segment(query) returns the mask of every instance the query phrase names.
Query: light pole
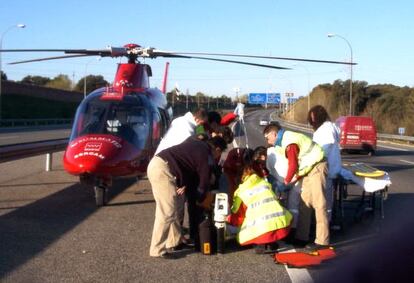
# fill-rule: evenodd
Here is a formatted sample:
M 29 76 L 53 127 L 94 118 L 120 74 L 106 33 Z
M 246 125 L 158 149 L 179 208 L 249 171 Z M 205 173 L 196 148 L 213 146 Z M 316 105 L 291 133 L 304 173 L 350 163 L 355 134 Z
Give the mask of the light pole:
M 89 64 L 94 61 L 96 59 L 93 59 L 89 61 L 85 64 L 85 68 L 84 83 L 84 99 L 86 96 L 86 91 L 87 75 L 87 69 Z M 100 61 L 101 57 L 98 57 L 96 60 L 99 61 Z
M 299 64 L 295 64 L 294 66 L 298 66 L 304 68 L 307 74 L 308 91 L 308 113 L 310 109 L 310 93 L 311 95 L 310 90 L 310 74 L 308 68 L 303 65 Z
M 332 37 L 338 37 L 344 40 L 347 44 L 350 49 L 350 64 L 351 62 L 350 69 L 350 93 L 349 110 L 349 115 L 351 116 L 353 115 L 352 108 L 352 90 L 353 72 L 353 52 L 352 47 L 348 40 L 342 36 L 338 34 L 329 33 L 327 36 L 331 38 Z
M 0 41 L 0 50 L 2 49 L 3 39 L 4 35 L 12 29 L 15 28 L 24 28 L 27 26 L 24 24 L 17 24 L 9 27 L 1 34 Z M 2 62 L 1 58 L 2 52 L 0 52 L 0 121 L 2 118 L 2 111 L 1 113 L 2 106 L 1 102 L 2 86 Z
M 291 106 L 290 108 L 291 102 L 292 97 L 293 99 L 294 93 L 290 92 L 286 92 L 285 94 L 287 107 L 287 111 L 288 113 L 291 109 L 290 110 Z

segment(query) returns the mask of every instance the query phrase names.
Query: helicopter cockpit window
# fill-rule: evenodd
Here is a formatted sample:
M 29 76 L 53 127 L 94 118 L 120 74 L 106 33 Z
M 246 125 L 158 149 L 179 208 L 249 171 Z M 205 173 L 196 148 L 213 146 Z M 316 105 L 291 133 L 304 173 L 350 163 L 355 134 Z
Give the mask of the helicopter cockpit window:
M 88 111 L 82 115 L 80 116 L 84 119 L 80 119 L 80 121 L 79 121 L 81 125 L 79 125 L 78 129 L 81 129 L 80 134 L 84 135 L 85 134 L 89 134 L 98 133 L 102 132 L 102 120 L 105 115 L 106 109 L 101 105 L 92 103 L 86 107 Z
M 149 134 L 150 129 L 148 119 L 149 114 L 147 112 L 144 107 L 138 107 L 120 103 L 120 104 L 113 106 L 107 118 L 106 123 L 106 129 L 109 134 L 116 135 L 129 142 L 136 145 L 140 148 L 145 147 Z
M 144 148 L 150 140 L 151 134 L 151 124 L 152 118 L 151 111 L 147 110 L 148 106 L 144 98 L 138 97 L 128 97 L 121 101 L 106 101 L 100 100 L 99 96 L 94 99 L 87 101 L 79 108 L 72 133 L 71 140 L 80 136 L 85 135 L 104 134 L 115 135 L 140 148 Z

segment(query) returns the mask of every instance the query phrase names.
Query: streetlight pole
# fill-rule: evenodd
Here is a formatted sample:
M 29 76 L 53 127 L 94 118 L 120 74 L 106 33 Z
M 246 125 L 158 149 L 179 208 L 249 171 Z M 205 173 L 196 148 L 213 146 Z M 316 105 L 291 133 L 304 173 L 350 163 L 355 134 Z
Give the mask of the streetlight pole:
M 0 50 L 2 49 L 3 39 L 4 35 L 12 29 L 15 28 L 24 28 L 27 26 L 24 24 L 17 24 L 9 27 L 1 34 L 0 41 Z M 1 113 L 2 106 L 1 102 L 2 86 L 2 62 L 1 58 L 2 52 L 0 52 L 0 121 L 2 118 L 2 111 Z
M 326 36 L 330 37 L 338 37 L 344 40 L 347 44 L 350 50 L 350 64 L 351 62 L 350 69 L 350 93 L 349 110 L 349 115 L 353 115 L 352 108 L 352 90 L 353 72 L 353 52 L 352 47 L 348 40 L 344 37 L 338 34 L 333 34 L 331 33 Z

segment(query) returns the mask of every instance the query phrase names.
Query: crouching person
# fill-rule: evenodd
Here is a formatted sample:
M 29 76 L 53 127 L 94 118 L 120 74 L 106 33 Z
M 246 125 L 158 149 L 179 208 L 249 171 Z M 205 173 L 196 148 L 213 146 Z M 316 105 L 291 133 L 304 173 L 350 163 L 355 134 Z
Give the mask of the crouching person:
M 202 208 L 199 204 L 203 203 L 209 189 L 214 161 L 220 158 L 222 151 L 226 149 L 227 145 L 223 138 L 219 137 L 214 137 L 205 142 L 189 136 L 184 142 L 163 150 L 152 158 L 148 166 L 147 172 L 148 178 L 151 184 L 153 194 L 156 204 L 155 217 L 150 250 L 150 256 L 171 259 L 175 257 L 172 253 L 168 252 L 166 248 L 176 248 L 183 245 L 181 234 L 180 223 L 177 209 L 178 197 L 185 193 L 188 201 L 188 205 L 190 232 L 190 237 L 194 240 L 196 249 L 199 249 L 198 230 L 198 226 L 202 220 Z
M 275 194 L 272 190 L 270 183 L 265 180 L 258 160 L 250 160 L 244 167 L 242 178 L 242 182 L 234 193 L 233 203 L 228 221 L 230 225 L 239 227 L 239 231 L 237 235 L 237 239 L 240 245 L 255 245 L 255 253 L 263 253 L 267 250 L 273 250 L 277 249 L 277 241 L 287 236 L 289 233 L 292 217 L 291 213 L 287 210 L 279 203 Z

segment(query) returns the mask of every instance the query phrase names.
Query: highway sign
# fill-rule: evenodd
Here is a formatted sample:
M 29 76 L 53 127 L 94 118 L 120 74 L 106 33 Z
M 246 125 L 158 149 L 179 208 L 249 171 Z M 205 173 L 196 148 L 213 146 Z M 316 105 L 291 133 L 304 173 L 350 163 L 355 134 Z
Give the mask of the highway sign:
M 299 98 L 289 97 L 287 99 L 287 103 L 290 104 L 291 104 L 295 103 L 298 99 Z
M 267 96 L 267 103 L 270 104 L 280 104 L 281 100 L 281 96 L 280 93 L 268 93 Z
M 265 93 L 249 93 L 248 103 L 253 104 L 265 104 L 267 99 L 267 94 Z

